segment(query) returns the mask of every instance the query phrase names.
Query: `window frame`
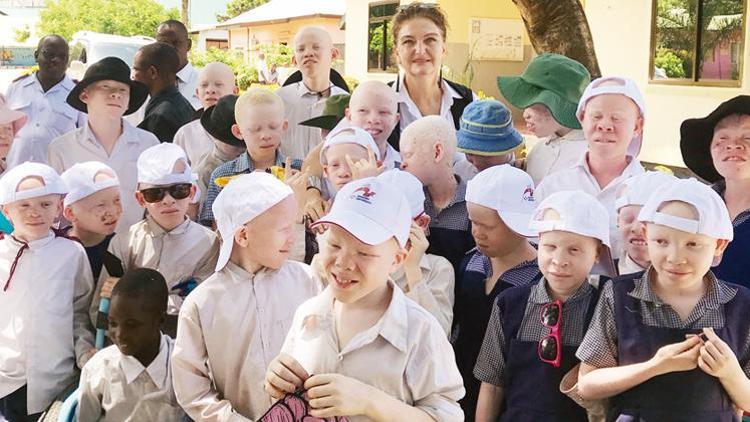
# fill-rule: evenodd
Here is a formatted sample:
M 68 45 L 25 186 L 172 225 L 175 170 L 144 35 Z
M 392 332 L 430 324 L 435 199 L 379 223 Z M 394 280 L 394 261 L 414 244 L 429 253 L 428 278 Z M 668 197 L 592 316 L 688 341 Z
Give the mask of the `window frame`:
M 389 47 L 385 41 L 389 38 L 384 35 L 383 40 L 384 38 L 382 56 L 384 63 L 389 64 L 396 67 L 396 71 L 388 70 L 386 64 L 386 69 L 376 67 L 370 68 L 369 57 L 370 50 L 369 46 L 370 40 L 370 25 L 373 23 L 388 24 L 392 19 L 395 14 L 388 17 L 380 17 L 372 19 L 370 17 L 370 8 L 392 4 L 396 6 L 396 13 L 398 13 L 398 9 L 400 5 L 400 1 L 396 0 L 386 0 L 384 1 L 371 2 L 367 4 L 367 42 L 365 50 L 367 55 L 367 73 L 380 74 L 395 74 L 398 70 L 397 63 L 390 63 L 389 51 L 389 49 L 392 57 L 393 53 L 393 47 Z M 387 30 L 392 33 L 392 26 Z
M 655 85 L 720 87 L 735 88 L 742 87 L 745 60 L 744 58 L 747 34 L 748 24 L 747 20 L 748 14 L 747 8 L 748 4 L 748 0 L 741 0 L 742 4 L 742 38 L 739 44 L 739 52 L 738 57 L 740 61 L 738 70 L 739 80 L 700 80 L 698 73 L 698 65 L 701 55 L 701 42 L 702 35 L 700 30 L 703 17 L 701 13 L 703 0 L 696 1 L 696 18 L 695 40 L 693 47 L 693 74 L 692 78 L 672 79 L 654 79 L 654 66 L 656 47 L 656 42 L 657 2 L 660 0 L 652 0 L 650 44 L 649 56 L 648 83 Z

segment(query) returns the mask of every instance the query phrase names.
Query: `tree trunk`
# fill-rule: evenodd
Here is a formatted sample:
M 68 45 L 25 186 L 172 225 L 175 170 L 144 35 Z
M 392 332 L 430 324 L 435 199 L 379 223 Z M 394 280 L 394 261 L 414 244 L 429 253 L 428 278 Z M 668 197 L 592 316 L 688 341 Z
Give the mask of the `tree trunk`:
M 181 3 L 181 19 L 183 24 L 190 30 L 189 21 L 189 0 L 182 0 Z
M 601 76 L 590 29 L 583 8 L 579 0 L 513 0 L 519 10 L 530 38 L 531 43 L 536 53 L 551 52 L 561 54 L 576 60 L 583 64 L 591 72 L 592 79 Z

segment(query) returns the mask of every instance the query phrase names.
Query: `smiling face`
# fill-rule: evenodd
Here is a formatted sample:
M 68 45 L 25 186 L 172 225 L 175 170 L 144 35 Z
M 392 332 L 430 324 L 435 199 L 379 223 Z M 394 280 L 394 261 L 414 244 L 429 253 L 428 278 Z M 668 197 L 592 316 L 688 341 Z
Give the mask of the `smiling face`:
M 431 19 L 420 17 L 403 22 L 397 35 L 396 43 L 396 54 L 399 65 L 412 77 L 421 77 L 429 75 L 438 75 L 446 54 L 445 36 Z
M 37 240 L 46 237 L 55 221 L 62 211 L 62 196 L 58 194 L 51 194 L 12 202 L 2 207 L 2 211 L 6 218 L 10 221 L 14 228 L 13 236 L 25 241 Z M 40 188 L 44 186 L 43 181 L 37 177 L 27 177 L 20 182 L 16 190 L 21 191 Z
M 709 270 L 715 258 L 720 257 L 726 247 L 728 242 L 703 235 L 690 233 L 661 225 L 649 223 L 645 225 L 645 236 L 647 240 L 648 252 L 659 282 L 668 285 L 676 285 L 687 284 L 701 280 Z M 697 219 L 698 213 L 693 207 L 682 202 L 673 201 L 664 204 L 660 207 L 659 212 L 678 217 L 689 219 Z
M 619 210 L 617 219 L 618 233 L 623 244 L 625 251 L 629 257 L 643 268 L 648 267 L 650 261 L 645 237 L 643 235 L 642 223 L 637 218 L 642 206 L 633 205 L 623 207 Z
M 377 81 L 366 81 L 359 85 L 355 90 L 350 99 L 349 106 L 346 110 L 346 116 L 352 124 L 365 130 L 372 136 L 379 148 L 385 148 L 387 140 L 399 120 L 395 92 L 385 84 Z
M 594 238 L 565 231 L 555 230 L 541 233 L 539 238 L 538 259 L 539 268 L 552 289 L 557 292 L 563 292 L 570 294 L 580 287 L 582 283 L 586 282 L 588 276 L 599 255 L 599 249 L 601 242 Z
M 196 91 L 204 109 L 215 105 L 219 98 L 231 94 L 236 94 L 238 90 L 235 83 L 235 77 L 230 67 L 222 63 L 210 63 L 201 71 Z
M 254 160 L 271 160 L 275 155 L 288 124 L 284 117 L 283 109 L 277 104 L 269 103 L 267 104 L 252 104 L 245 107 L 237 113 L 237 124 L 233 125 L 232 132 L 236 137 L 244 140 L 248 152 Z
M 718 172 L 723 178 L 733 180 L 745 180 L 750 179 L 750 115 L 733 115 L 725 118 L 718 122 L 715 128 L 710 148 L 713 163 Z
M 35 54 L 35 57 L 39 66 L 39 72 L 54 80 L 63 78 L 67 69 L 69 58 L 69 47 L 67 43 L 63 38 L 56 36 L 48 36 L 41 39 Z
M 406 252 L 398 244 L 394 237 L 378 245 L 368 245 L 362 242 L 341 227 L 331 224 L 326 232 L 320 255 L 322 267 L 329 276 L 330 284 L 335 299 L 347 304 L 352 304 L 361 300 L 365 300 L 371 293 L 387 287 L 388 276 L 402 263 L 406 256 Z
M 352 173 L 349 165 L 346 159 L 347 156 L 354 162 L 368 158 L 367 150 L 358 144 L 352 143 L 344 143 L 342 144 L 336 144 L 328 147 L 325 152 L 326 163 L 323 167 L 323 175 L 331 184 L 337 193 L 344 186 L 352 180 Z
M 313 27 L 305 27 L 298 32 L 294 40 L 294 55 L 292 61 L 294 65 L 298 67 L 304 77 L 328 77 L 332 62 L 338 56 L 338 52 L 333 46 L 331 38 L 329 34 L 321 28 Z
M 523 113 L 523 117 L 526 124 L 526 129 L 535 136 L 540 138 L 552 136 L 563 127 L 554 120 L 548 108 L 542 104 L 534 104 L 524 109 Z
M 278 270 L 288 257 L 290 251 L 294 244 L 295 236 L 294 229 L 297 206 L 294 196 L 290 195 L 249 222 L 236 231 L 234 238 L 235 243 L 232 252 L 232 261 L 236 263 L 236 257 L 241 256 L 245 259 L 264 267 Z M 264 247 L 257 247 L 261 243 Z
M 589 99 L 586 104 L 582 120 L 582 126 L 585 138 L 588 142 L 589 153 L 604 158 L 616 160 L 622 160 L 626 155 L 628 147 L 634 136 L 642 132 L 643 124 L 643 119 L 639 114 L 639 110 L 636 104 L 629 98 L 620 94 L 602 94 Z
M 113 233 L 122 214 L 123 210 L 121 202 L 120 191 L 119 187 L 111 187 L 99 191 L 69 205 L 66 210 L 65 216 L 77 229 L 93 233 L 104 235 L 109 235 Z
M 81 92 L 80 97 L 81 101 L 87 105 L 88 115 L 102 115 L 113 118 L 120 118 L 124 115 L 128 108 L 130 97 L 130 86 L 124 83 L 111 80 L 104 80 L 92 83 Z

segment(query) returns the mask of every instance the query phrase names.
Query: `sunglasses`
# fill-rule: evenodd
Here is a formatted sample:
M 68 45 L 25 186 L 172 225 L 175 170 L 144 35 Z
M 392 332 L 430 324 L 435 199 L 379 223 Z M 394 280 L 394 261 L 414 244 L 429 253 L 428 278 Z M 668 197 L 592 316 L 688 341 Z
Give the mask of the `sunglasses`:
M 161 201 L 167 193 L 176 200 L 181 200 L 187 198 L 191 192 L 192 184 L 188 183 L 181 183 L 162 187 L 142 189 L 140 191 L 143 196 L 145 201 L 149 203 L 153 203 Z
M 556 300 L 543 306 L 541 313 L 541 324 L 550 329 L 550 334 L 539 341 L 538 348 L 538 354 L 541 361 L 548 363 L 557 368 L 560 367 L 562 354 L 561 335 L 562 304 L 561 300 Z

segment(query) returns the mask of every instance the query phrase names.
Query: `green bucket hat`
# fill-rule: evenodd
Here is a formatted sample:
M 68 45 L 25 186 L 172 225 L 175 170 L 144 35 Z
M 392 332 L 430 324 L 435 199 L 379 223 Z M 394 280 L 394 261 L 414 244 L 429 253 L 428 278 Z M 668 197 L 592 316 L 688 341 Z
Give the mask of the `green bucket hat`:
M 348 106 L 350 98 L 350 94 L 337 94 L 327 98 L 321 115 L 317 117 L 309 119 L 299 123 L 301 125 L 321 128 L 327 130 L 333 130 L 336 126 L 345 116 L 345 111 Z
M 497 76 L 498 87 L 505 99 L 514 106 L 520 109 L 524 109 L 535 104 L 543 104 L 549 109 L 554 119 L 563 126 L 579 130 L 581 126 L 576 116 L 576 110 L 580 99 L 586 87 L 590 82 L 590 75 L 587 69 L 580 63 L 565 56 L 553 53 L 543 53 L 532 60 L 521 76 Z

